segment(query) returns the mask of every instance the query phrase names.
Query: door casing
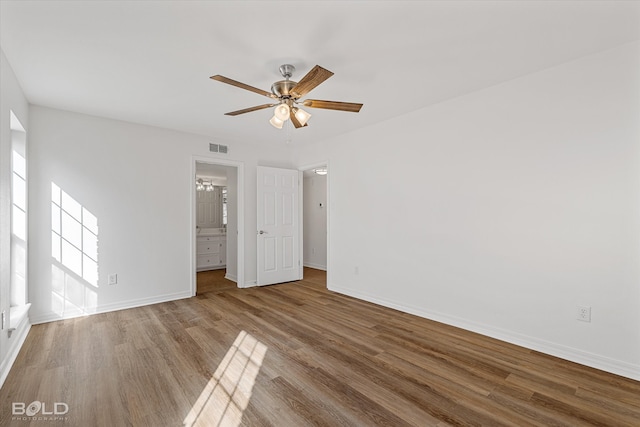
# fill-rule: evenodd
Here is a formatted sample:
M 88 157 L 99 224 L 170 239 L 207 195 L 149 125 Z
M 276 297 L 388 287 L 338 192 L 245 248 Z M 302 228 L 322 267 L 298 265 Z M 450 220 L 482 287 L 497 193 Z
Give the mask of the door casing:
M 234 167 L 237 169 L 237 241 L 237 283 L 238 287 L 245 287 L 245 243 L 244 245 L 245 233 L 244 196 L 244 163 L 237 161 L 218 158 L 214 157 L 198 156 L 193 155 L 191 163 L 191 172 L 188 180 L 190 192 L 190 226 L 189 235 L 191 240 L 190 244 L 191 250 L 191 266 L 190 270 L 191 292 L 192 296 L 196 296 L 196 244 L 197 240 L 196 235 L 196 191 L 195 187 L 196 165 L 197 162 Z

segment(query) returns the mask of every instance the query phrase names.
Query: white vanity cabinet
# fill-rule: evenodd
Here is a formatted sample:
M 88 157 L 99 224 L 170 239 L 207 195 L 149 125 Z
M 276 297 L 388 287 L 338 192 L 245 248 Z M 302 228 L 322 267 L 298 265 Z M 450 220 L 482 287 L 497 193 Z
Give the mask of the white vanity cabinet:
M 196 267 L 197 271 L 211 270 L 223 268 L 226 266 L 226 235 L 218 235 L 216 236 L 197 236 L 197 254 Z

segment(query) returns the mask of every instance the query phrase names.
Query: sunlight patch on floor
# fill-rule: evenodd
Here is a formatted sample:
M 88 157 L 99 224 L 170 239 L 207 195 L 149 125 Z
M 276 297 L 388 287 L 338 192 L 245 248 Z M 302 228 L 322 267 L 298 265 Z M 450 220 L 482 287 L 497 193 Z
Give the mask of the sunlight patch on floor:
M 267 351 L 267 347 L 245 331 L 241 331 L 233 344 L 226 354 L 213 376 L 203 390 L 200 396 L 183 422 L 185 427 L 206 426 L 237 426 L 241 424 L 242 416 L 249 402 L 255 381 Z

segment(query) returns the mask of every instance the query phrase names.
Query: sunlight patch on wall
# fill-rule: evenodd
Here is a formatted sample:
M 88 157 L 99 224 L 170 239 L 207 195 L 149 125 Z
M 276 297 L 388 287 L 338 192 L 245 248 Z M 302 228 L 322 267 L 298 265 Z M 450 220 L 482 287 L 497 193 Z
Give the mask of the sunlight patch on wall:
M 52 257 L 56 262 L 52 262 L 52 294 L 51 307 L 54 312 L 61 316 L 69 316 L 85 314 L 95 312 L 97 305 L 98 269 L 98 221 L 95 216 L 56 184 L 52 182 L 51 189 L 51 229 Z
M 184 421 L 184 426 L 188 427 L 197 426 L 237 426 L 241 424 L 243 413 L 249 402 L 255 381 L 267 351 L 267 347 L 245 331 L 241 331 L 233 344 L 223 359 L 213 376 L 204 389 Z

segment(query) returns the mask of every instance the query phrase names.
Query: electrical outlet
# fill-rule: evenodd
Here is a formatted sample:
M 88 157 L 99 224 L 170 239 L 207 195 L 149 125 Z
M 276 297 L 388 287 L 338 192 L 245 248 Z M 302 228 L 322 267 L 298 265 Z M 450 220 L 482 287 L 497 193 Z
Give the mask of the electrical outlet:
M 359 268 L 360 267 L 356 266 L 354 268 L 354 274 L 357 275 L 359 274 Z
M 111 274 L 109 275 L 108 276 L 108 283 L 109 285 L 113 285 L 117 284 L 117 274 Z
M 577 320 L 588 322 L 592 321 L 591 320 L 591 307 L 589 306 L 577 306 L 578 311 L 577 312 Z

